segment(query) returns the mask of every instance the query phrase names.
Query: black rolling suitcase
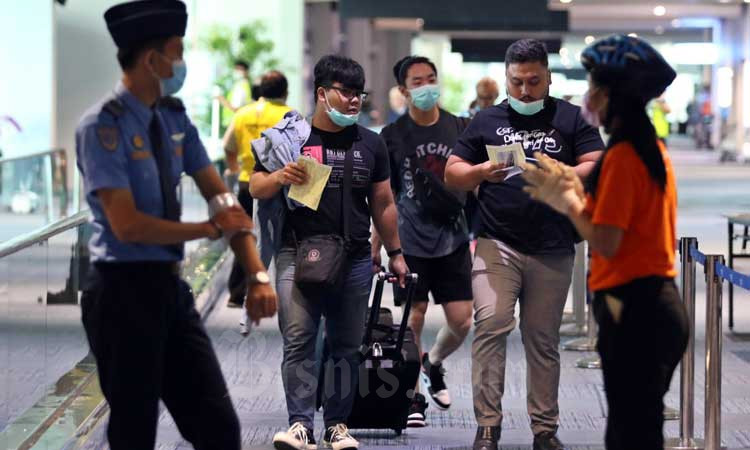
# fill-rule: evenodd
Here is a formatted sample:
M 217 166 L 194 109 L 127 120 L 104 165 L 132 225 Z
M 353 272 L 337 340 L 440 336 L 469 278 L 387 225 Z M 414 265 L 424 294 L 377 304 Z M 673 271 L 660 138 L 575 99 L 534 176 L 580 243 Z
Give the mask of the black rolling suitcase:
M 386 308 L 380 308 L 385 281 L 393 280 L 393 274 L 379 273 L 377 279 L 372 306 L 369 312 L 365 334 L 361 350 L 362 360 L 359 370 L 359 385 L 351 413 L 347 421 L 347 427 L 354 429 L 368 428 L 377 429 L 393 429 L 398 436 L 407 426 L 408 413 L 420 371 L 420 360 L 418 348 L 412 331 L 407 325 L 416 286 L 417 274 L 410 274 L 408 278 L 407 298 L 401 323 L 394 324 L 391 311 Z
M 393 429 L 399 436 L 407 426 L 408 412 L 421 367 L 419 353 L 412 331 L 407 325 L 417 280 L 417 274 L 409 274 L 407 281 L 407 296 L 402 323 L 395 325 L 392 313 L 388 308 L 381 308 L 381 304 L 384 284 L 394 279 L 392 274 L 380 273 L 377 277 L 372 306 L 368 312 L 365 334 L 361 348 L 362 361 L 359 367 L 359 382 L 352 410 L 347 421 L 347 427 L 354 429 Z M 324 402 L 325 369 L 328 356 L 327 341 L 324 341 L 320 369 L 317 399 L 318 409 Z

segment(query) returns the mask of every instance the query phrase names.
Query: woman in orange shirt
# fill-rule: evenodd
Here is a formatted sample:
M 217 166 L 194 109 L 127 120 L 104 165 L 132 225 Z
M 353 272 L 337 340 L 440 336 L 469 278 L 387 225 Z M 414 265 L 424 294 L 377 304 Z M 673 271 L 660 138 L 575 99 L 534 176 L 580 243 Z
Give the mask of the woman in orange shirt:
M 589 288 L 595 293 L 593 307 L 599 327 L 598 349 L 601 359 L 609 410 L 605 441 L 608 450 L 663 450 L 663 397 L 668 390 L 673 373 L 686 347 L 689 332 L 687 318 L 674 279 L 677 198 L 673 168 L 665 148 L 660 144 L 646 111 L 646 103 L 662 94 L 676 76 L 675 72 L 649 44 L 640 39 L 626 36 L 613 36 L 594 43 L 582 53 L 582 63 L 588 72 L 589 90 L 584 99 L 583 114 L 593 126 L 603 125 L 611 137 L 604 155 L 590 176 L 585 191 L 574 170 L 538 153 L 540 168 L 529 166 L 523 176 L 530 184 L 526 189 L 532 196 L 568 216 L 593 250 Z

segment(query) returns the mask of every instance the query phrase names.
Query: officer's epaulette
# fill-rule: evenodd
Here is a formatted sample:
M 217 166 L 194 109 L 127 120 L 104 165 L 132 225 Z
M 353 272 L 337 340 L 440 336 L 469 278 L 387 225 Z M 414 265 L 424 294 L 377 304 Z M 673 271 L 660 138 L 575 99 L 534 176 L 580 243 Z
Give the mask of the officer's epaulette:
M 116 119 L 122 116 L 125 112 L 124 106 L 118 98 L 112 98 L 104 103 L 102 107 L 102 111 L 110 114 Z
M 160 105 L 172 110 L 180 111 L 184 111 L 185 107 L 183 103 L 180 99 L 171 96 L 167 96 L 160 99 L 159 104 Z

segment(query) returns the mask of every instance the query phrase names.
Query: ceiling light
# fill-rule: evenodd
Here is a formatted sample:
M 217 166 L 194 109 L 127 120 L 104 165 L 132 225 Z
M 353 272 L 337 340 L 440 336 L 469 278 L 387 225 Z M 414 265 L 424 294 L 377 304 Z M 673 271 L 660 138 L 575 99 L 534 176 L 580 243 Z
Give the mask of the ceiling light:
M 631 37 L 637 38 L 639 36 L 635 33 L 629 33 L 628 36 Z
M 588 45 L 592 44 L 595 40 L 595 37 L 591 35 L 589 35 L 584 38 L 584 41 L 587 46 Z
M 678 19 L 673 19 L 671 22 L 671 26 L 675 28 L 679 28 L 681 25 L 681 21 Z
M 560 3 L 566 4 L 571 3 L 572 0 L 560 0 Z
M 660 5 L 659 5 L 654 8 L 653 13 L 656 16 L 664 16 L 666 13 L 666 9 L 664 6 Z

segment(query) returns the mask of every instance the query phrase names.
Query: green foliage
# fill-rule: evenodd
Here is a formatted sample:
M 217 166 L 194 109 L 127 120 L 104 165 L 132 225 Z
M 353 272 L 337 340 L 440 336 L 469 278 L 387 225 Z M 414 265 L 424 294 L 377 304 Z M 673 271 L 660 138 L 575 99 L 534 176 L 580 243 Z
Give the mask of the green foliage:
M 232 75 L 235 61 L 242 60 L 248 63 L 250 80 L 268 70 L 276 68 L 280 65 L 279 60 L 273 57 L 274 42 L 266 37 L 267 27 L 262 21 L 257 20 L 235 28 L 219 24 L 215 24 L 207 28 L 198 38 L 197 48 L 206 50 L 216 58 L 219 66 L 215 83 L 225 95 L 231 90 L 234 82 Z M 210 127 L 211 115 L 211 100 L 209 96 L 206 103 L 206 111 L 196 119 L 196 124 L 202 131 L 207 132 Z M 224 133 L 224 125 L 222 125 L 220 132 Z
M 468 109 L 468 105 L 466 105 L 464 100 L 466 96 L 466 84 L 460 79 L 443 73 L 441 82 L 442 86 L 441 106 L 446 110 L 454 114 L 458 114 Z
M 225 91 L 231 88 L 232 82 L 231 75 L 235 60 L 244 60 L 249 64 L 251 77 L 278 66 L 279 62 L 272 54 L 274 47 L 273 41 L 265 38 L 267 29 L 263 21 L 254 21 L 241 26 L 236 30 L 223 25 L 216 24 L 208 28 L 199 39 L 199 47 L 207 50 L 218 58 L 221 65 L 217 82 Z

